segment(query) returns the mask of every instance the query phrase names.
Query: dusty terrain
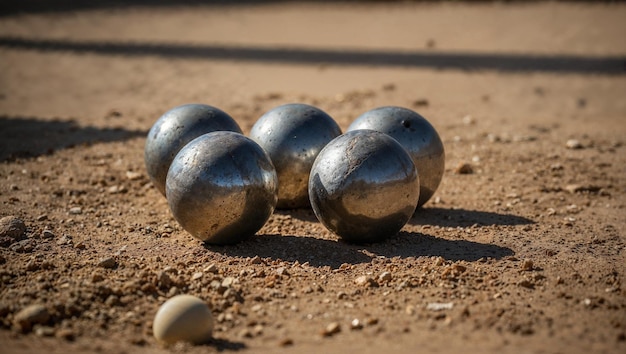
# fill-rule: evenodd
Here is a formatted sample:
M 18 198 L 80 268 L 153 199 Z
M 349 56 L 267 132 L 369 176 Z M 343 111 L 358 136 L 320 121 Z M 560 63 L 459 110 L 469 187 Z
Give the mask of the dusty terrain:
M 0 19 L 0 217 L 21 218 L 27 229 L 1 235 L 0 251 L 0 353 L 55 352 L 150 353 L 159 352 L 327 352 L 626 353 L 626 221 L 626 70 L 626 5 L 577 3 L 491 4 L 438 3 L 252 4 L 237 6 L 146 6 L 101 7 L 5 13 Z M 232 246 L 207 246 L 189 236 L 172 218 L 165 200 L 148 181 L 142 162 L 146 131 L 162 113 L 177 105 L 194 102 L 210 104 L 229 112 L 247 133 L 260 114 L 282 103 L 301 102 L 316 105 L 334 117 L 344 130 L 362 111 L 387 104 L 413 108 L 432 121 L 445 143 L 447 168 L 437 193 L 396 236 L 381 244 L 346 245 L 322 227 L 310 210 L 279 210 L 251 240 Z M 203 347 L 180 344 L 167 348 L 155 342 L 150 325 L 160 304 L 179 292 L 199 296 L 211 305 L 216 321 L 214 340 Z M 459 164 L 469 164 L 472 173 L 458 173 Z

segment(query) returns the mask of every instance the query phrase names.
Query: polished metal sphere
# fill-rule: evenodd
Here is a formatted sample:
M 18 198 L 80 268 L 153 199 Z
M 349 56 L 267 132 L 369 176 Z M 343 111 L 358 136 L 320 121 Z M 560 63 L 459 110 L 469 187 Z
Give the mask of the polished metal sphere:
M 385 134 L 371 130 L 353 130 L 331 141 L 319 154 L 315 161 L 311 171 L 308 187 L 311 205 L 316 216 L 327 228 L 347 242 L 364 243 L 380 241 L 397 233 L 413 215 L 419 198 L 419 178 L 414 164 L 408 153 L 397 141 Z
M 219 109 L 211 106 L 200 104 L 188 104 L 173 108 L 161 116 L 154 124 L 148 134 L 144 151 L 144 158 L 147 172 L 152 182 L 161 193 L 165 195 L 166 176 L 172 161 L 181 148 L 200 135 L 215 131 L 230 131 L 241 133 L 243 132 L 233 118 Z
M 335 121 L 327 114 L 318 108 L 304 104 L 287 104 L 275 108 L 262 115 L 251 129 L 250 137 L 262 146 L 269 155 L 276 169 L 279 181 L 278 202 L 277 207 L 285 209 L 292 208 L 309 207 L 309 201 L 307 189 L 310 170 L 317 155 L 326 144 L 341 134 L 341 130 Z
M 398 141 L 410 154 L 419 174 L 420 182 L 420 197 L 417 206 L 419 207 L 426 203 L 433 195 L 437 189 L 442 179 L 445 166 L 445 155 L 443 143 L 434 127 L 423 117 L 414 111 L 400 107 L 387 106 L 374 109 L 364 113 L 360 116 L 349 126 L 348 131 L 363 129 L 370 129 L 382 132 L 389 135 Z
M 219 244 L 235 243 L 255 234 L 266 222 L 274 210 L 277 200 L 277 175 L 269 157 L 260 146 L 250 139 L 238 133 L 222 131 L 209 133 L 196 138 L 180 150 L 172 162 L 168 172 L 166 183 L 166 195 L 171 212 L 182 227 L 195 237 L 208 243 Z

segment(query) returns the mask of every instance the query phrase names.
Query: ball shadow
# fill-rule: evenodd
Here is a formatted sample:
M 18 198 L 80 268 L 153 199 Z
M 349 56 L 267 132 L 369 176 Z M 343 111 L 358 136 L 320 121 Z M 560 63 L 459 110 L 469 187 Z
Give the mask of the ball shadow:
M 409 257 L 427 257 L 438 256 L 451 261 L 457 261 L 461 260 L 471 262 L 487 258 L 500 259 L 514 254 L 513 250 L 509 248 L 496 245 L 476 242 L 463 239 L 457 239 L 451 240 L 420 233 L 401 231 L 399 234 L 382 243 L 366 245 L 366 249 L 370 252 L 380 256 L 408 258 Z
M 303 263 L 308 262 L 311 266 L 318 267 L 328 266 L 334 269 L 338 268 L 344 263 L 352 264 L 367 263 L 371 261 L 371 257 L 361 252 L 362 247 L 332 240 L 320 239 L 312 237 L 274 234 L 255 235 L 247 240 L 234 245 L 222 246 L 203 244 L 206 249 L 228 256 L 269 258 L 273 260 L 279 260 Z
M 413 258 L 439 256 L 447 260 L 455 261 L 462 260 L 471 262 L 487 258 L 498 259 L 515 254 L 510 248 L 489 244 L 480 243 L 462 239 L 450 240 L 420 233 L 408 232 L 403 231 L 381 243 L 363 244 L 351 244 L 340 241 L 321 239 L 309 236 L 280 235 L 276 234 L 257 235 L 238 244 L 223 246 L 204 244 L 204 249 L 228 256 L 250 258 L 257 256 L 274 260 L 303 263 L 308 262 L 310 266 L 319 267 L 327 266 L 333 269 L 338 269 L 343 263 L 352 264 L 370 263 L 374 257 L 383 256 L 389 258 L 397 257 L 404 258 Z
M 481 211 L 462 209 L 451 209 L 427 207 L 418 209 L 409 221 L 409 225 L 433 225 L 445 227 L 467 227 L 475 225 L 479 226 L 496 225 L 521 225 L 534 224 L 534 221 L 523 217 L 511 214 L 503 214 L 492 212 Z

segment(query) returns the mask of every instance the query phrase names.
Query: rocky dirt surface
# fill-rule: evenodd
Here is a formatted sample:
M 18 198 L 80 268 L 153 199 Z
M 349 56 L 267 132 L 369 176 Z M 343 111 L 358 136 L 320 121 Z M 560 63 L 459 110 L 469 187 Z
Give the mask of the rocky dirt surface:
M 0 337 L 2 353 L 55 352 L 119 353 L 294 352 L 329 352 L 626 353 L 626 254 L 624 210 L 626 203 L 626 143 L 625 6 L 621 4 L 555 3 L 512 4 L 418 3 L 288 3 L 174 6 L 141 2 L 142 6 L 102 7 L 7 13 L 0 17 L 0 305 Z M 148 129 L 161 114 L 177 105 L 194 102 L 210 104 L 229 112 L 247 133 L 260 114 L 282 103 L 301 102 L 316 105 L 334 117 L 343 129 L 366 109 L 395 104 L 416 110 L 429 119 L 445 142 L 447 168 L 437 193 L 397 235 L 379 244 L 353 245 L 341 242 L 318 222 L 311 210 L 278 210 L 254 238 L 233 246 L 207 246 L 189 236 L 174 220 L 164 199 L 147 179 L 143 163 L 143 147 Z M 211 306 L 215 319 L 214 339 L 205 345 L 178 344 L 165 348 L 151 334 L 154 315 L 164 300 L 182 293 L 199 296 Z

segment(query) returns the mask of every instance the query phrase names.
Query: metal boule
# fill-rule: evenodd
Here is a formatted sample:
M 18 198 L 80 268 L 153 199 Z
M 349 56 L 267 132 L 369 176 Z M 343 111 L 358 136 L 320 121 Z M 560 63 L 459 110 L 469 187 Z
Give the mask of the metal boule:
M 233 118 L 218 108 L 202 104 L 186 104 L 174 108 L 168 111 L 159 118 L 150 129 L 145 145 L 144 157 L 147 173 L 155 187 L 165 196 L 166 175 L 172 161 L 181 148 L 200 135 L 215 131 L 230 131 L 242 133 L 241 129 Z
M 195 139 L 182 148 L 173 160 L 168 172 L 166 182 L 166 195 L 171 212 L 183 228 L 195 237 L 205 242 L 215 244 L 227 244 L 239 242 L 255 234 L 267 221 L 274 210 L 277 200 L 278 179 L 274 168 L 269 157 L 259 145 L 250 139 L 238 133 L 222 131 L 205 134 Z
M 326 144 L 341 134 L 340 128 L 330 116 L 318 108 L 304 104 L 287 104 L 272 109 L 261 116 L 251 129 L 250 137 L 262 146 L 269 155 L 276 169 L 279 181 L 278 200 L 277 208 L 292 208 L 309 207 L 309 201 L 307 188 L 310 170 L 317 155 Z
M 420 198 L 417 206 L 419 207 L 426 203 L 433 195 L 439 186 L 443 176 L 445 165 L 445 154 L 443 144 L 436 130 L 424 117 L 409 109 L 400 107 L 387 106 L 377 108 L 364 113 L 355 120 L 349 127 L 347 131 L 362 129 L 370 129 L 382 132 L 389 135 L 398 141 L 410 154 L 419 174 L 420 182 Z
M 308 187 L 311 205 L 316 216 L 324 226 L 346 241 L 356 243 L 365 243 L 381 241 L 398 233 L 413 215 L 419 198 L 419 178 L 413 161 L 407 152 L 396 140 L 385 134 L 371 130 L 353 130 L 338 137 L 325 146 L 315 160 L 311 172 Z

